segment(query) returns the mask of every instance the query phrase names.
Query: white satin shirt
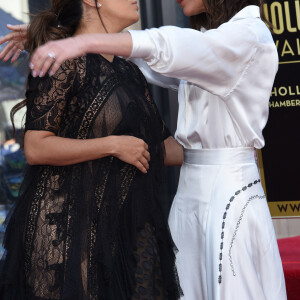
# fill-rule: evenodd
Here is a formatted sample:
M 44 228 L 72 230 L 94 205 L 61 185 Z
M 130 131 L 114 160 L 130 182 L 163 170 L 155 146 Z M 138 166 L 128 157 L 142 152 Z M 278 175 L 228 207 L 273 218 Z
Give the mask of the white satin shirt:
M 210 148 L 249 147 L 261 148 L 265 145 L 262 131 L 267 122 L 269 110 L 269 99 L 275 76 L 278 69 L 278 54 L 270 32 L 265 24 L 260 18 L 259 7 L 251 5 L 246 7 L 236 14 L 233 18 L 216 29 L 199 31 L 168 26 L 141 31 L 129 31 L 133 41 L 133 49 L 130 59 L 137 63 L 149 82 L 165 87 L 178 89 L 179 107 L 177 130 L 174 137 L 186 148 L 195 149 Z

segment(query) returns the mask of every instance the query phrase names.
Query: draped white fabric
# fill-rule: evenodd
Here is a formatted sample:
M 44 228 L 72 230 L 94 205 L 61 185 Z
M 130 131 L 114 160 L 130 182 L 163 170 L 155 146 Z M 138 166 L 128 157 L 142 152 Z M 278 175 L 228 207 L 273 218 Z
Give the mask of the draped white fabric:
M 177 140 L 186 148 L 200 149 L 205 148 L 250 147 L 262 148 L 264 144 L 262 130 L 265 126 L 268 118 L 269 106 L 269 99 L 275 75 L 278 68 L 278 55 L 270 31 L 260 18 L 259 8 L 255 6 L 248 6 L 235 15 L 230 21 L 213 30 L 202 32 L 194 30 L 169 26 L 143 31 L 130 31 L 133 41 L 133 48 L 131 58 L 138 64 L 146 77 L 151 82 L 162 86 L 179 87 L 179 112 L 176 136 Z M 144 58 L 147 64 L 140 62 L 134 58 Z
M 183 300 L 286 300 L 285 282 L 274 229 L 263 190 L 259 180 L 259 175 L 254 159 L 254 155 L 249 148 L 229 148 L 225 149 L 206 149 L 191 151 L 187 151 L 184 164 L 181 169 L 179 184 L 169 217 L 169 224 L 174 241 L 178 248 L 177 265 L 180 281 L 184 294 Z

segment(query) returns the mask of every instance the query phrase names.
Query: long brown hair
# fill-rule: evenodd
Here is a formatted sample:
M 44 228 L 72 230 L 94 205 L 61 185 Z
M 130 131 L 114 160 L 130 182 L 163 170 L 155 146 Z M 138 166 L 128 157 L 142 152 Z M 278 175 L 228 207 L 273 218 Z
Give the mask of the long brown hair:
M 206 29 L 213 29 L 218 27 L 222 24 L 228 21 L 238 12 L 245 7 L 249 5 L 256 5 L 260 7 L 260 12 L 262 20 L 266 21 L 263 8 L 264 0 L 202 0 L 206 10 L 206 12 L 192 17 L 190 19 L 191 23 L 191 27 L 198 30 L 202 27 Z
M 83 7 L 82 0 L 52 0 L 50 8 L 41 12 L 33 17 L 27 31 L 27 40 L 25 47 L 29 54 L 33 54 L 34 50 L 40 46 L 50 41 L 62 39 L 73 36 L 79 25 L 83 15 Z M 10 113 L 10 117 L 14 131 L 15 133 L 14 116 L 16 112 L 26 106 L 27 102 L 27 99 L 25 99 L 13 107 Z M 106 31 L 107 31 L 100 14 L 97 9 L 100 20 Z M 94 0 L 97 8 L 98 5 L 98 0 Z

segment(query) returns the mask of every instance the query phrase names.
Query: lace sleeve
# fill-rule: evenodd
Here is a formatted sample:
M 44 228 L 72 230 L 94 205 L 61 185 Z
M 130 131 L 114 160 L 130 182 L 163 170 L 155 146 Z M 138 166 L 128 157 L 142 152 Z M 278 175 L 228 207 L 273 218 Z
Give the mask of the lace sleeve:
M 76 75 L 76 65 L 74 60 L 64 62 L 64 63 L 53 77 L 47 75 L 43 78 L 33 78 L 30 74 L 28 81 L 28 88 L 26 93 L 27 103 L 27 108 L 25 130 L 41 130 L 50 131 L 58 135 L 60 125 L 68 99 L 70 99 L 74 91 L 74 83 Z

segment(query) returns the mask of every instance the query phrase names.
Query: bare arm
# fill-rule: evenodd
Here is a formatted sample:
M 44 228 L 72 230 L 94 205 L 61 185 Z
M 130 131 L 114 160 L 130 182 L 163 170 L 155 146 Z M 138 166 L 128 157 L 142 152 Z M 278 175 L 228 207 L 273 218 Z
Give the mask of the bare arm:
M 90 34 L 73 37 L 58 41 L 51 41 L 37 50 L 33 55 L 31 63 L 35 66 L 33 71 L 38 75 L 42 69 L 44 76 L 48 70 L 52 65 L 52 74 L 56 72 L 63 61 L 83 55 L 87 53 L 93 53 L 112 54 L 125 57 L 129 57 L 132 50 L 132 41 L 130 33 L 119 33 L 115 34 Z M 7 25 L 7 28 L 12 31 L 0 39 L 0 45 L 7 43 L 0 53 L 0 59 L 6 61 L 11 58 L 14 62 L 18 57 L 23 49 L 27 39 L 27 32 L 28 24 L 23 24 L 21 25 Z M 53 64 L 53 59 L 48 56 L 49 53 L 55 53 L 55 64 Z M 42 61 L 37 61 L 36 57 L 43 57 Z
M 133 44 L 130 32 L 123 32 L 125 33 L 105 34 L 98 34 L 82 35 L 77 37 L 82 39 L 81 43 L 84 47 L 83 50 L 85 53 L 89 52 L 94 53 L 113 54 L 119 56 L 128 57 L 131 55 Z
M 183 162 L 184 157 L 183 152 L 183 147 L 172 137 L 168 137 L 164 142 L 166 153 L 164 160 L 164 164 L 167 166 L 181 166 Z
M 51 41 L 40 47 L 33 53 L 31 60 L 30 67 L 32 70 L 32 75 L 35 77 L 39 75 L 43 77 L 50 69 L 49 73 L 51 76 L 56 73 L 62 63 L 66 60 L 80 56 L 89 53 L 93 53 L 112 54 L 125 57 L 129 57 L 132 49 L 132 39 L 130 33 L 126 32 L 127 33 L 105 34 L 87 34 L 56 41 Z
M 28 130 L 25 135 L 24 148 L 25 146 L 25 153 L 28 163 L 32 165 L 47 165 L 64 166 L 97 159 L 109 156 L 114 156 L 125 162 L 135 166 L 144 173 L 147 173 L 149 166 L 150 155 L 148 151 L 148 146 L 143 140 L 130 136 L 110 136 L 102 138 L 89 139 L 85 140 L 80 140 L 64 138 L 56 136 L 54 133 L 46 131 L 38 131 Z

